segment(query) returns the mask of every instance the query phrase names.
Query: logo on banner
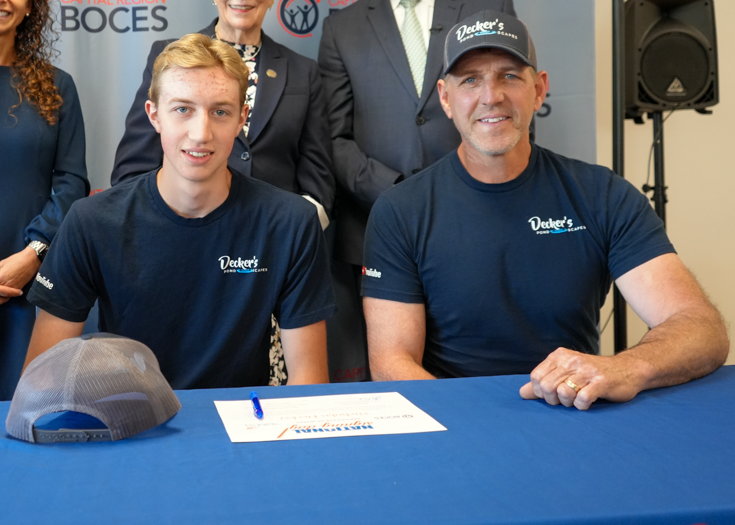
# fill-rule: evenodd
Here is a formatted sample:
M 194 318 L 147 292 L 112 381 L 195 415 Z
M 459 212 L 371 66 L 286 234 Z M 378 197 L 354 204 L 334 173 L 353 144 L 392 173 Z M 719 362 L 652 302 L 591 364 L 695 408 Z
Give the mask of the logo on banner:
M 99 33 L 109 28 L 114 32 L 118 33 L 154 31 L 159 32 L 166 30 L 168 26 L 168 21 L 164 16 L 167 7 L 163 5 L 149 6 L 142 6 L 133 4 L 165 4 L 165 0 L 84 0 L 61 0 L 62 4 L 79 4 L 80 8 L 73 5 L 61 5 L 61 32 L 73 32 L 81 30 L 91 33 Z M 93 7 L 80 7 L 84 4 L 93 4 Z M 125 7 L 129 4 L 133 7 Z
M 318 4 L 321 0 L 279 0 L 278 15 L 279 22 L 285 31 L 293 36 L 303 38 L 312 36 L 311 32 L 316 28 L 319 17 L 319 13 Z
M 332 11 L 340 10 L 338 9 L 333 9 L 342 6 L 340 7 L 345 7 L 352 4 L 356 2 L 358 0 L 328 0 L 329 5 L 331 9 L 330 10 L 330 15 Z

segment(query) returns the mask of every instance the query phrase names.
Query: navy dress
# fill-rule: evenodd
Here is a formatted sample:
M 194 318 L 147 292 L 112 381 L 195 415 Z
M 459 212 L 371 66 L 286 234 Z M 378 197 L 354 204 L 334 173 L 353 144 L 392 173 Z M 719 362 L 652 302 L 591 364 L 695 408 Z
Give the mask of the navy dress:
M 71 203 L 88 194 L 89 190 L 85 161 L 85 135 L 81 110 L 75 85 L 71 77 L 61 70 L 55 69 L 55 80 L 63 100 L 57 123 L 51 127 L 26 100 L 9 114 L 10 108 L 18 102 L 18 95 L 10 82 L 13 74 L 10 67 L 0 66 L 0 172 L 0 261 L 24 249 L 30 240 L 37 240 L 50 245 Z M 23 365 L 35 318 L 35 308 L 25 298 L 31 282 L 23 288 L 24 295 L 0 305 L 0 400 L 11 399 Z

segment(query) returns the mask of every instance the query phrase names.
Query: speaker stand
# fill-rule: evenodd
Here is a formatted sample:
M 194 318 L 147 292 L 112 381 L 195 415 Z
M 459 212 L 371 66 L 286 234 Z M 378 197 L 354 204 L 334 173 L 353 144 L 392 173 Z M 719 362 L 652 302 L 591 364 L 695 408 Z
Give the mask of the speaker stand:
M 660 110 L 648 114 L 653 119 L 653 128 L 654 142 L 653 146 L 654 166 L 654 186 L 652 187 L 646 184 L 642 188 L 645 194 L 653 190 L 653 195 L 654 209 L 666 228 L 666 205 L 668 201 L 666 193 L 667 189 L 664 178 L 664 156 L 663 119 L 663 114 Z
M 613 166 L 613 171 L 625 179 L 624 146 L 625 86 L 624 51 L 625 35 L 625 5 L 623 0 L 613 0 L 612 4 L 613 48 Z M 614 334 L 614 350 L 615 354 L 627 349 L 627 307 L 625 299 L 615 284 L 613 290 Z

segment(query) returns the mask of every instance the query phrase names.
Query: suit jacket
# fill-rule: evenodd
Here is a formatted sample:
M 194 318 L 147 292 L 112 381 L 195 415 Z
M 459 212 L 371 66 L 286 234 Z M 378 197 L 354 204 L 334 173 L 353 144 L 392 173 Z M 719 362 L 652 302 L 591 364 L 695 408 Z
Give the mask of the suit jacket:
M 335 183 L 331 171 L 331 146 L 324 94 L 317 64 L 312 60 L 294 52 L 262 34 L 257 93 L 248 137 L 241 131 L 234 144 L 228 163 L 240 172 L 294 193 L 308 194 L 323 205 L 328 214 L 333 206 Z M 153 63 L 159 54 L 172 40 L 156 41 L 152 46 L 140 86 L 126 120 L 126 129 L 117 150 L 111 180 L 112 185 L 162 166 L 163 153 L 159 137 L 149 121 L 144 109 L 152 74 Z M 216 20 L 199 32 L 214 37 Z M 266 73 L 272 70 L 275 76 Z
M 402 41 L 389 0 L 362 0 L 329 16 L 324 20 L 319 53 L 319 64 L 325 87 L 332 138 L 334 170 L 338 185 L 338 203 L 335 257 L 351 264 L 362 265 L 364 233 L 370 209 L 380 193 L 438 160 L 459 146 L 461 138 L 452 121 L 447 118 L 440 104 L 436 84 L 442 71 L 444 42 L 451 27 L 467 16 L 484 9 L 494 9 L 515 15 L 512 0 L 436 0 L 421 98 L 417 94 Z

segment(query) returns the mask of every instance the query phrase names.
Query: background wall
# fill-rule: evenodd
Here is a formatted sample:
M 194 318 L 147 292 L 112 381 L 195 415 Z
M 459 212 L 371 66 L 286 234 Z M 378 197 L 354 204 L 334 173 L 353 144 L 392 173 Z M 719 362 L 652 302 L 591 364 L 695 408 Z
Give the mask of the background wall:
M 701 115 L 691 110 L 676 112 L 666 121 L 663 132 L 665 178 L 668 189 L 667 224 L 669 235 L 683 261 L 694 273 L 728 323 L 735 321 L 735 235 L 731 229 L 735 227 L 735 170 L 733 166 L 735 107 L 735 33 L 731 30 L 735 15 L 735 0 L 715 0 L 718 50 L 720 103 L 712 108 L 713 115 Z M 612 168 L 612 0 L 595 0 L 596 52 L 597 147 L 598 163 Z M 646 181 L 648 157 L 653 137 L 652 124 L 648 119 L 643 126 L 625 120 L 625 176 L 639 189 Z M 628 307 L 628 344 L 632 345 L 645 335 L 647 327 Z M 603 352 L 609 355 L 613 353 L 613 328 L 611 322 L 603 334 Z M 610 311 L 612 300 L 610 295 L 603 311 L 603 323 Z M 735 364 L 735 353 L 731 348 L 728 364 Z

